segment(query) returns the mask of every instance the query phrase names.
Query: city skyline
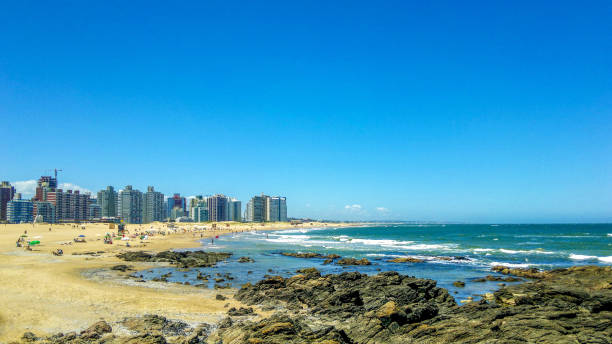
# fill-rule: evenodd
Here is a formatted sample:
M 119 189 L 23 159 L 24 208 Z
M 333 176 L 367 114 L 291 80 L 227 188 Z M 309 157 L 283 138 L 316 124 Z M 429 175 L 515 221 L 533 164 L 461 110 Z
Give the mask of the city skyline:
M 290 216 L 346 220 L 410 220 L 485 223 L 612 222 L 612 63 L 610 3 L 605 1 L 540 3 L 458 2 L 408 2 L 391 0 L 382 5 L 364 1 L 310 2 L 185 2 L 171 6 L 134 1 L 119 3 L 7 3 L 0 14 L 0 38 L 4 44 L 0 60 L 0 108 L 4 145 L 0 176 L 3 180 L 28 181 L 56 167 L 62 169 L 61 179 L 94 192 L 109 185 L 122 187 L 130 183 L 142 191 L 150 184 L 162 192 L 190 195 L 225 193 L 245 202 L 255 194 L 285 195 L 291 202 Z
M 41 176 L 36 181 L 36 186 L 34 190 L 23 189 L 23 183 L 17 182 L 18 187 L 13 186 L 9 181 L 2 181 L 0 185 L 0 221 L 6 221 L 10 223 L 33 222 L 60 223 L 64 222 L 109 221 L 119 221 L 130 224 L 142 224 L 167 221 L 186 222 L 288 222 L 286 197 L 261 195 L 267 202 L 261 216 L 256 220 L 251 216 L 243 216 L 241 200 L 223 194 L 190 196 L 186 198 L 177 193 L 169 197 L 156 190 L 154 186 L 148 185 L 145 193 L 129 184 L 117 191 L 111 184 L 95 193 L 87 190 L 62 189 L 63 185 L 76 186 L 70 183 L 59 183 L 56 169 L 54 176 Z

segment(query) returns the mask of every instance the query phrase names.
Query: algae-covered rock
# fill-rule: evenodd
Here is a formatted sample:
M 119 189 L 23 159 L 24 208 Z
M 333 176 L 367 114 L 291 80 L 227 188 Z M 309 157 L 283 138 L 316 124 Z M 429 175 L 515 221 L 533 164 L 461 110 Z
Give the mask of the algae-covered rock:
M 344 258 L 339 260 L 335 263 L 338 265 L 371 265 L 371 263 L 368 259 L 364 258 L 357 260 L 359 259 L 351 258 Z

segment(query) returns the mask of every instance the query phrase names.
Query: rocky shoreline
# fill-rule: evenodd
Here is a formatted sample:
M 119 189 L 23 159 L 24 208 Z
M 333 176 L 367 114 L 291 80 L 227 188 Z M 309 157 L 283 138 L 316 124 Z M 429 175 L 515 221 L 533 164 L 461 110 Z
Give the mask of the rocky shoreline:
M 394 272 L 385 272 L 369 276 L 355 271 L 322 276 L 315 268 L 301 269 L 297 275 L 287 278 L 271 276 L 254 284 L 246 283 L 233 297 L 245 307 L 228 308 L 227 317 L 216 324 L 188 324 L 153 315 L 127 319 L 111 324 L 100 322 L 83 331 L 40 338 L 32 333 L 26 333 L 19 343 L 63 344 L 72 343 L 172 343 L 183 344 L 212 343 L 216 344 L 261 343 L 316 343 L 323 344 L 394 343 L 612 343 L 612 267 L 583 266 L 549 271 L 522 269 L 494 268 L 495 272 L 530 279 L 526 282 L 501 288 L 489 298 L 459 306 L 445 288 L 438 288 L 435 281 L 400 275 Z

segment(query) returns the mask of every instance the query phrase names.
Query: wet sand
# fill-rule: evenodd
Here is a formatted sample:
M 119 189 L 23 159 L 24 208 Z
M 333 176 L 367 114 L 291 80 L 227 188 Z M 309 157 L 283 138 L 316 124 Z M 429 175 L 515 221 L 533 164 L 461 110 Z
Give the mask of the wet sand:
M 211 230 L 211 223 L 201 224 L 209 229 L 192 232 L 194 223 L 179 224 L 176 233 L 165 235 L 154 235 L 143 241 L 137 238 L 126 241 L 116 241 L 111 245 L 103 243 L 104 234 L 115 231 L 106 224 L 65 225 L 31 224 L 8 225 L 0 224 L 0 329 L 0 343 L 17 339 L 27 330 L 40 335 L 84 329 L 96 321 L 103 319 L 110 322 L 120 321 L 123 317 L 156 314 L 193 324 L 219 321 L 226 312 L 225 303 L 234 306 L 237 302 L 230 299 L 223 301 L 214 300 L 217 293 L 232 294 L 233 290 L 220 291 L 170 283 L 153 282 L 139 283 L 123 274 L 109 269 L 116 264 L 128 264 L 139 270 L 153 266 L 145 263 L 124 262 L 114 256 L 119 252 L 143 250 L 154 252 L 175 249 L 199 247 L 200 236 L 209 237 L 242 230 L 271 230 L 297 227 L 286 223 L 259 225 L 233 223 L 228 227 L 225 223 L 217 224 L 218 230 Z M 28 240 L 39 240 L 42 244 L 34 246 L 32 252 L 16 245 L 16 239 L 26 231 Z M 144 225 L 128 225 L 130 234 L 150 229 L 166 230 L 166 224 L 155 223 Z M 350 226 L 346 224 L 308 223 L 298 227 Z M 79 235 L 85 235 L 86 243 L 76 243 L 72 240 Z M 52 251 L 60 247 L 64 252 L 63 256 L 53 256 Z M 94 251 L 97 255 L 81 254 Z

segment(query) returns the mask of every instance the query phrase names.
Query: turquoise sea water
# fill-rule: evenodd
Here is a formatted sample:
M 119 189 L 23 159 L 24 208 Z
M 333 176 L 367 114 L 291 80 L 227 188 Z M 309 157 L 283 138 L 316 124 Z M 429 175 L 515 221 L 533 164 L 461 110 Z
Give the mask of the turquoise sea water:
M 408 275 L 436 280 L 439 286 L 449 289 L 458 300 L 491 292 L 499 288 L 498 282 L 470 282 L 476 278 L 494 274 L 489 269 L 494 265 L 504 265 L 514 267 L 534 267 L 545 269 L 587 264 L 612 265 L 612 224 L 498 225 L 423 225 L 389 224 L 384 225 L 344 228 L 320 228 L 236 233 L 218 238 L 212 244 L 210 239 L 202 241 L 203 249 L 232 252 L 234 257 L 213 268 L 195 269 L 188 272 L 174 272 L 168 281 L 199 283 L 195 276 L 200 271 L 215 277 L 228 273 L 235 279 L 228 281 L 235 287 L 262 279 L 266 274 L 288 276 L 295 274 L 295 270 L 304 267 L 316 267 L 324 273 L 339 273 L 345 271 L 358 271 L 370 274 L 392 270 Z M 368 266 L 351 266 L 323 265 L 323 259 L 306 259 L 282 256 L 279 252 L 315 252 L 323 254 L 335 253 L 344 257 L 367 258 L 374 264 Z M 424 259 L 426 263 L 389 263 L 389 259 L 406 256 Z M 174 270 L 170 268 L 157 268 L 144 273 L 144 278 L 149 279 Z M 240 256 L 250 256 L 256 263 L 237 263 Z M 456 280 L 466 281 L 466 288 L 456 288 L 452 284 Z M 454 257 L 450 261 L 437 259 L 435 257 Z M 215 284 L 211 279 L 208 286 Z

